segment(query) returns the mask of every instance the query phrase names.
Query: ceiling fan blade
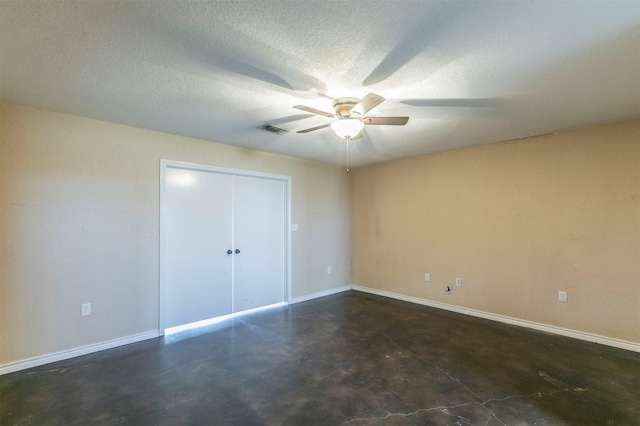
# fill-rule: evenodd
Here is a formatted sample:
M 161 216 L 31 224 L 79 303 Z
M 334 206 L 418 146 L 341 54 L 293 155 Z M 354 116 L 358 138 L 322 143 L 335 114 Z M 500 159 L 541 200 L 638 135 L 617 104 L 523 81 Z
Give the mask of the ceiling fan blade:
M 369 93 L 357 104 L 350 110 L 350 114 L 358 116 L 362 116 L 385 100 L 385 98 L 375 94 Z
M 322 125 L 306 129 L 298 131 L 296 132 L 299 133 L 306 133 L 317 130 L 329 127 L 331 124 L 332 123 L 328 123 L 323 125 Z
M 312 113 L 318 115 L 327 117 L 332 118 L 334 117 L 334 114 L 323 111 L 310 107 L 302 105 L 296 105 L 292 107 L 294 108 Z
M 408 121 L 410 117 L 367 117 L 362 120 L 365 124 L 370 125 L 405 125 Z

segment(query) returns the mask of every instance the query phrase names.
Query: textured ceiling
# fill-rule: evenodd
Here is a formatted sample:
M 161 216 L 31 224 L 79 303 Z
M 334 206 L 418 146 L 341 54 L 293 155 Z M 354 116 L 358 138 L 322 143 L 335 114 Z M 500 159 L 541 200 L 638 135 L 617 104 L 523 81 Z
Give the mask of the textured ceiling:
M 265 1 L 15 1 L 1 0 L 0 5 L 0 94 L 4 101 L 335 164 L 345 163 L 345 143 L 328 128 L 301 135 L 295 131 L 326 123 L 329 119 L 291 108 L 299 103 L 330 112 L 332 98 L 376 93 L 388 99 L 368 114 L 376 116 L 411 116 L 407 126 L 367 126 L 365 137 L 351 143 L 350 161 L 356 166 L 640 117 L 640 1 L 512 1 Z M 255 128 L 267 123 L 289 130 L 285 135 L 275 135 Z

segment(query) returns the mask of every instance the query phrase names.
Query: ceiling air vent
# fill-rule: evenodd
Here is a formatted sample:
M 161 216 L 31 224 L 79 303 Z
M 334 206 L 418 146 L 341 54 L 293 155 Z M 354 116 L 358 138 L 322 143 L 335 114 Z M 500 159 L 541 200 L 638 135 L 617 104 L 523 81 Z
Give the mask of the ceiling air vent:
M 268 124 L 264 124 L 264 125 L 258 127 L 258 129 L 264 130 L 273 133 L 280 135 L 288 132 L 287 130 L 277 127 Z

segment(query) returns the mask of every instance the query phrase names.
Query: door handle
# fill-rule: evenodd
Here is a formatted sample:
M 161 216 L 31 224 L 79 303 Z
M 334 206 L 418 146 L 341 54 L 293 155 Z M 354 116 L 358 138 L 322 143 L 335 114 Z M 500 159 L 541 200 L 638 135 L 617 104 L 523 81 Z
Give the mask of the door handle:
M 227 254 L 232 254 L 233 253 L 232 250 L 228 249 L 230 250 L 227 250 Z
M 240 252 L 239 248 L 238 250 L 237 248 L 235 251 L 236 254 L 239 254 Z

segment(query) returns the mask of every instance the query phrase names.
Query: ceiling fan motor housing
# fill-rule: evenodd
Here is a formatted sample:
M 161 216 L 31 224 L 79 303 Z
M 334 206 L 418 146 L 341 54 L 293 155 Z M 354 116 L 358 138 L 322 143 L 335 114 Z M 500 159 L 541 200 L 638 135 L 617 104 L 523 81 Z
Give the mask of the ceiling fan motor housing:
M 336 112 L 336 116 L 342 118 L 350 117 L 352 116 L 351 112 L 352 108 L 360 102 L 360 99 L 351 97 L 346 97 L 342 98 L 339 98 L 333 101 L 333 106 Z

